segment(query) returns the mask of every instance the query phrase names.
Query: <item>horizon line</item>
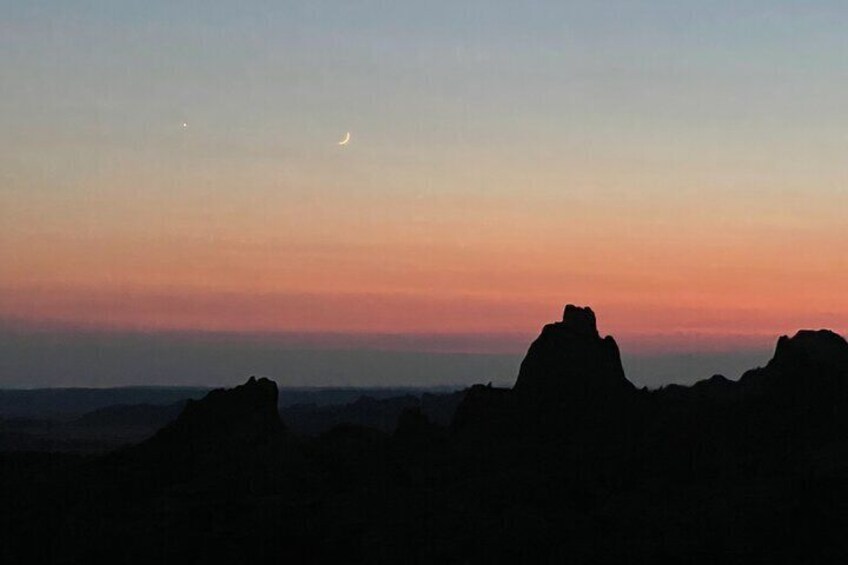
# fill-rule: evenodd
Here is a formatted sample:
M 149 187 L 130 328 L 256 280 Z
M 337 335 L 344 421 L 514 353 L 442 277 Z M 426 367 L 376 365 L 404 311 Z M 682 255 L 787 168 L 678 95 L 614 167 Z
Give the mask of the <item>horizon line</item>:
M 410 331 L 392 332 L 368 331 L 270 330 L 228 330 L 193 328 L 142 328 L 59 322 L 38 322 L 0 317 L 0 334 L 25 336 L 52 335 L 98 338 L 169 338 L 185 341 L 252 343 L 290 349 L 339 351 L 364 350 L 391 352 L 484 355 L 515 355 L 525 353 L 539 332 L 504 331 L 482 332 L 466 331 L 452 332 Z M 728 332 L 696 330 L 641 332 L 628 331 L 599 334 L 613 337 L 624 355 L 637 357 L 663 355 L 730 353 L 773 349 L 781 335 L 794 335 L 796 331 L 826 329 L 843 336 L 840 331 L 829 328 L 800 328 L 788 334 L 777 332 Z

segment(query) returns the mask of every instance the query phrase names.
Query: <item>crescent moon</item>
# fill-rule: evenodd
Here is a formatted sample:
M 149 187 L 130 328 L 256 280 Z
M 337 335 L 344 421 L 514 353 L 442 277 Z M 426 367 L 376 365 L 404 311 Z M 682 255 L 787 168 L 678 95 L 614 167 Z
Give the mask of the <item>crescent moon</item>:
M 343 140 L 339 141 L 337 145 L 343 146 L 348 144 L 350 140 L 351 136 L 350 132 L 347 132 Z

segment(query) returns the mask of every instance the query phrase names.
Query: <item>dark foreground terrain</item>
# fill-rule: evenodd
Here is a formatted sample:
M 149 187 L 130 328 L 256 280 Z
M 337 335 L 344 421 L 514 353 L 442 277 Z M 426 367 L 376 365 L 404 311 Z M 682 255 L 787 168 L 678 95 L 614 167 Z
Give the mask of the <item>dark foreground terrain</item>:
M 99 455 L 21 451 L 0 453 L 0 563 L 522 563 L 816 563 L 844 561 L 848 548 L 848 343 L 832 331 L 805 331 L 779 339 L 772 361 L 732 382 L 719 375 L 690 387 L 673 386 L 654 391 L 636 389 L 624 376 L 615 340 L 598 335 L 592 310 L 568 306 L 562 322 L 547 325 L 527 353 L 513 389 L 476 386 L 462 393 L 409 403 L 391 430 L 342 423 L 350 418 L 339 416 L 331 429 L 315 436 L 293 430 L 278 411 L 278 389 L 272 381 L 252 379 L 235 389 L 215 391 L 172 409 L 177 418 L 141 443 Z
M 120 388 L 85 389 L 81 388 L 51 389 L 0 390 L 0 452 L 20 452 L 103 453 L 148 439 L 178 416 L 188 400 L 200 399 L 213 389 L 209 388 L 168 387 L 126 387 Z M 465 392 L 451 387 L 427 388 L 381 388 L 286 388 L 280 396 L 278 407 L 283 414 L 288 429 L 298 435 L 316 436 L 342 424 L 356 424 L 387 432 L 394 431 L 400 414 L 409 409 L 418 409 L 434 422 L 448 426 Z

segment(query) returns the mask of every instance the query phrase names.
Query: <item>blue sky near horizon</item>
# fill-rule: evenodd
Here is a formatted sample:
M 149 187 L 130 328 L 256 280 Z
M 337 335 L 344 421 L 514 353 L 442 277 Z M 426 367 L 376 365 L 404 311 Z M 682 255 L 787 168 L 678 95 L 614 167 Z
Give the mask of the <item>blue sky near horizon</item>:
M 229 336 L 83 332 L 42 332 L 30 333 L 0 329 L 0 388 L 97 387 L 131 386 L 140 384 L 162 386 L 236 386 L 252 375 L 270 377 L 282 387 L 378 387 L 431 386 L 463 387 L 481 383 L 492 383 L 496 386 L 513 386 L 524 352 L 472 353 L 439 351 L 430 347 L 413 347 L 397 341 L 394 349 L 336 342 L 329 346 L 311 345 L 277 336 L 251 339 Z M 643 354 L 622 354 L 626 377 L 638 386 L 653 388 L 672 383 L 690 384 L 718 373 L 735 380 L 745 371 L 765 364 L 773 352 L 764 348 L 721 351 L 656 352 Z

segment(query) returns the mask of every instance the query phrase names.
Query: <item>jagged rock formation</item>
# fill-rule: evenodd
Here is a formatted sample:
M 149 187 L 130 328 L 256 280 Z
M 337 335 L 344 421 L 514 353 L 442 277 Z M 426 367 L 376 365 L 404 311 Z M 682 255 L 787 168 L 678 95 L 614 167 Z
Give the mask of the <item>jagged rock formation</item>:
M 799 563 L 845 561 L 848 548 L 848 343 L 832 331 L 806 331 L 780 338 L 772 361 L 735 382 L 718 375 L 689 387 L 671 386 L 655 391 L 636 390 L 624 377 L 614 340 L 599 336 L 593 311 L 569 305 L 561 322 L 547 326 L 528 352 L 514 389 L 477 385 L 468 390 L 448 431 L 427 417 L 424 405 L 402 412 L 393 436 L 364 426 L 347 425 L 308 439 L 284 430 L 276 412 L 277 388 L 271 381 L 252 379 L 236 389 L 214 392 L 187 407 L 177 420 L 142 445 L 82 463 L 0 458 L 0 530 L 7 534 L 0 547 L 0 560 L 11 563 L 120 561 L 130 563 L 279 563 L 483 563 L 520 562 Z
M 231 389 L 215 389 L 199 400 L 189 400 L 176 420 L 161 430 L 142 446 L 148 448 L 167 447 L 177 445 L 193 450 L 202 449 L 217 449 L 226 444 L 242 447 L 265 442 L 285 431 L 277 409 L 278 391 L 276 383 L 265 378 L 251 377 L 246 383 Z
M 738 383 L 730 380 L 721 374 L 717 374 L 688 386 L 674 384 L 666 385 L 653 392 L 653 396 L 669 400 L 673 402 L 700 400 L 722 401 L 734 398 L 738 391 Z
M 841 336 L 828 330 L 801 330 L 792 337 L 781 336 L 778 340 L 774 356 L 765 367 L 746 372 L 739 381 L 740 386 L 747 392 L 755 394 L 774 394 L 782 392 L 797 397 L 819 394 L 835 395 L 839 398 L 848 398 L 848 342 Z
M 611 336 L 601 338 L 597 329 L 595 315 L 591 308 L 569 305 L 564 308 L 563 321 L 546 325 L 541 334 L 532 344 L 521 365 L 514 390 L 519 396 L 547 402 L 563 402 L 574 403 L 619 396 L 634 392 L 635 388 L 625 377 L 617 344 Z
M 515 427 L 519 420 L 520 410 L 512 390 L 484 385 L 475 385 L 467 390 L 464 398 L 457 408 L 451 426 L 454 431 L 508 434 L 516 432 Z
M 562 321 L 546 325 L 539 336 L 531 345 L 522 362 L 514 389 L 502 389 L 479 385 L 470 388 L 456 412 L 453 424 L 454 429 L 487 434 L 513 434 L 532 429 L 536 433 L 560 433 L 568 420 L 572 421 L 601 412 L 619 410 L 636 400 L 639 391 L 625 377 L 617 344 L 611 336 L 601 337 L 598 332 L 596 318 L 592 309 L 569 304 L 565 307 Z

